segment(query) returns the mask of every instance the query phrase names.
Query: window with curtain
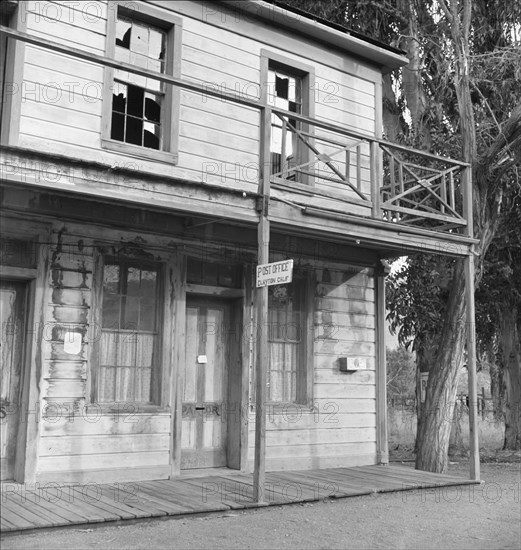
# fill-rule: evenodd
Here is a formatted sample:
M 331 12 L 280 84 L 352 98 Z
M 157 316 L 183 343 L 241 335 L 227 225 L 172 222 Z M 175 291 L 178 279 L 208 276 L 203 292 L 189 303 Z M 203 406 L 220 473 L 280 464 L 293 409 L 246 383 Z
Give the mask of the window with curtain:
M 296 279 L 291 284 L 271 286 L 268 289 L 268 343 L 269 347 L 268 396 L 268 401 L 291 403 L 300 402 L 306 397 L 302 395 L 301 387 L 305 387 L 305 378 L 307 374 L 306 354 L 308 306 L 306 302 L 305 287 L 305 281 Z
M 140 261 L 106 258 L 103 269 L 101 324 L 101 340 L 99 348 L 99 371 L 97 377 L 97 400 L 104 403 L 115 402 L 124 402 L 148 404 L 158 404 L 158 374 L 160 354 L 160 334 L 159 330 L 161 274 L 160 264 L 140 262 Z

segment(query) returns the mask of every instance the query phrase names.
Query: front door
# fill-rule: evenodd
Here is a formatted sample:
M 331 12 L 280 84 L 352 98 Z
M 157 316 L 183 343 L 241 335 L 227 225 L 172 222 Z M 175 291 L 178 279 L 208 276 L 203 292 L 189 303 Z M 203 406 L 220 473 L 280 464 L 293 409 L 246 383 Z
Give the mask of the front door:
M 0 347 L 1 353 L 0 376 L 0 476 L 1 480 L 14 479 L 16 454 L 16 442 L 17 438 L 20 402 L 20 383 L 24 352 L 24 317 L 27 286 L 23 283 L 1 280 L 0 285 L 0 318 L 1 328 Z
M 225 407 L 231 351 L 229 333 L 231 307 L 227 302 L 203 298 L 194 299 L 188 298 L 186 309 L 186 347 L 183 377 L 182 412 L 181 469 L 221 467 L 227 465 L 227 427 Z

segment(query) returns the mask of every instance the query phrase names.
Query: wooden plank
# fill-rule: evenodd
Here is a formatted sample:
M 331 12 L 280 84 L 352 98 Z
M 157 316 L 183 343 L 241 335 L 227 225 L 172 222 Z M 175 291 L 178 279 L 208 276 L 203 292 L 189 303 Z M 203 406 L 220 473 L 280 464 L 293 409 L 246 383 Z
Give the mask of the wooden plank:
M 153 502 L 155 506 L 165 511 L 169 515 L 182 514 L 188 511 L 192 511 L 192 507 L 188 507 L 184 504 L 173 502 L 169 492 L 159 492 L 156 486 L 152 487 L 139 484 L 139 491 L 146 495 L 147 500 Z
M 76 416 L 72 416 L 72 421 L 66 414 L 58 414 L 54 411 L 48 411 L 52 418 L 48 420 L 42 418 L 44 436 L 86 436 L 111 434 L 115 436 L 130 434 L 170 434 L 170 413 L 136 413 L 132 407 L 122 408 L 120 412 L 102 414 L 100 408 L 92 407 L 82 411 Z
M 244 483 L 235 479 L 231 479 L 221 476 L 212 476 L 207 478 L 189 479 L 184 480 L 185 483 L 193 486 L 198 494 L 200 499 L 211 497 L 211 505 L 215 505 L 215 499 L 219 499 L 218 502 L 232 509 L 239 509 L 245 506 L 256 502 L 253 496 L 254 492 L 253 487 L 253 483 Z
M 12 529 L 19 530 L 25 530 L 34 528 L 34 524 L 32 522 L 21 516 L 16 512 L 2 505 L 2 519 L 12 525 Z
M 96 500 L 91 504 L 109 513 L 109 515 L 117 515 L 123 519 L 132 519 L 144 517 L 150 517 L 150 513 L 129 506 L 117 497 L 116 486 L 101 485 L 95 485 L 102 490 L 96 493 Z M 75 487 L 75 493 L 80 493 L 83 498 L 82 486 Z
M 91 498 L 88 500 L 91 507 L 99 509 L 100 513 L 102 513 L 105 521 L 116 521 L 122 519 L 134 519 L 139 516 L 132 512 L 130 507 L 128 507 L 122 503 L 116 502 L 110 502 L 110 499 L 103 498 L 102 494 L 98 493 L 94 496 L 88 493 Z M 83 490 L 81 486 L 74 488 L 76 498 L 84 499 L 86 498 L 82 491 Z
M 77 435 L 44 437 L 40 441 L 40 457 L 49 456 L 78 455 L 87 456 L 93 454 L 140 452 L 145 452 L 168 451 L 170 440 L 169 434 L 143 434 L 121 435 L 107 435 L 75 436 Z
M 3 518 L 4 510 L 9 510 L 19 516 L 32 523 L 33 527 L 50 527 L 48 516 L 47 514 L 43 515 L 38 514 L 36 510 L 31 507 L 31 503 L 26 501 L 23 505 L 11 499 L 3 502 L 1 512 Z M 53 525 L 61 525 L 64 521 L 57 517 Z
M 39 461 L 41 472 L 56 472 L 68 470 L 84 470 L 104 468 L 118 468 L 149 467 L 167 465 L 169 464 L 169 451 L 154 451 L 152 452 L 138 452 L 116 453 L 81 455 L 47 456 L 41 457 Z

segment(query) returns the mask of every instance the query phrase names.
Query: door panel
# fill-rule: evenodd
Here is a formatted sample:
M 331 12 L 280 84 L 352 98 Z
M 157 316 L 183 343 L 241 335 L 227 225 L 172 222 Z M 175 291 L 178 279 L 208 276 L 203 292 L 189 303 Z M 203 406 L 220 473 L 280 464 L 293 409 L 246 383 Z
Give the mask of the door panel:
M 20 382 L 22 371 L 24 340 L 24 320 L 26 293 L 26 287 L 25 283 L 12 282 L 1 280 L 0 285 L 0 324 L 1 328 L 0 347 L 1 352 L 0 375 L 0 475 L 1 480 L 13 479 L 16 456 L 16 443 L 18 428 L 20 400 Z
M 227 466 L 226 454 L 227 432 L 226 418 L 223 414 L 224 404 L 226 397 L 228 365 L 230 360 L 230 348 L 226 328 L 230 319 L 230 306 L 224 302 L 208 300 L 188 300 L 186 312 L 186 346 L 183 384 L 181 469 Z

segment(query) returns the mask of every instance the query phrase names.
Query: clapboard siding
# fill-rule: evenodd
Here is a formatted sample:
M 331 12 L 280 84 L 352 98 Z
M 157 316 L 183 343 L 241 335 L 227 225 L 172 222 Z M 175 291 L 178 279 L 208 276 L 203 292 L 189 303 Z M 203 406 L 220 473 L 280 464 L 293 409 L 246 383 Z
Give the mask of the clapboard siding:
M 39 463 L 40 467 L 40 472 L 76 470 L 82 470 L 87 471 L 93 469 L 108 468 L 122 468 L 147 467 L 151 468 L 157 465 L 167 465 L 169 462 L 169 454 L 167 449 L 163 451 L 137 452 L 128 452 L 100 454 L 78 455 L 48 456 L 40 457 Z
M 136 413 L 128 408 L 127 413 L 123 407 L 120 413 L 102 414 L 99 408 L 95 406 L 74 411 L 71 415 L 64 409 L 62 414 L 56 414 L 56 411 L 49 412 L 50 418 L 42 417 L 43 438 L 54 437 L 85 436 L 85 437 L 105 435 L 116 436 L 124 436 L 136 434 L 170 434 L 170 414 L 164 413 L 152 414 Z
M 140 452 L 164 452 L 169 450 L 169 434 L 135 434 L 131 436 L 125 435 L 116 435 L 106 434 L 93 436 L 46 437 L 41 439 L 40 446 L 40 456 L 48 456 L 53 457 L 71 455 L 112 454 Z
M 331 51 L 320 44 L 295 36 L 281 28 L 274 29 L 264 21 L 255 26 L 247 18 L 222 25 L 213 20 L 203 21 L 201 11 L 194 4 L 172 3 L 157 4 L 160 10 L 181 14 L 183 20 L 181 74 L 183 78 L 213 88 L 225 85 L 239 95 L 253 99 L 260 99 L 264 83 L 260 82 L 261 51 L 271 52 L 314 67 L 315 79 L 311 93 L 317 119 L 338 124 L 370 136 L 376 133 L 376 84 L 380 76 L 378 71 L 335 50 Z M 21 106 L 19 145 L 113 165 L 121 161 L 123 156 L 101 148 L 103 68 L 28 45 L 26 54 L 24 101 Z M 177 166 L 142 158 L 136 160 L 140 169 L 179 178 L 225 186 L 240 185 L 250 172 L 246 168 L 233 173 L 229 165 L 247 166 L 259 165 L 260 117 L 257 111 L 198 94 L 182 91 L 180 98 L 179 145 Z M 95 53 L 104 54 L 107 17 L 115 17 L 115 10 L 107 7 L 107 2 L 98 2 L 95 10 L 65 4 L 43 9 L 42 3 L 30 2 L 27 7 L 27 30 L 35 35 L 84 48 Z M 300 204 L 338 210 L 337 200 L 317 197 L 310 199 L 298 193 L 284 192 L 280 197 L 289 200 L 294 194 Z M 356 199 L 355 194 L 343 184 L 316 178 L 316 188 Z M 365 147 L 361 156 L 361 190 L 368 195 L 370 188 L 369 158 Z M 347 211 L 359 215 L 368 215 L 367 207 L 347 205 Z M 345 154 L 333 158 L 341 170 L 345 169 Z M 355 153 L 350 158 L 351 179 L 356 175 Z M 257 181 L 243 182 L 253 189 Z M 321 144 L 324 152 L 333 150 Z M 325 133 L 316 129 L 317 136 Z
M 89 405 L 88 385 L 94 365 L 90 361 L 91 342 L 99 336 L 99 328 L 92 324 L 92 298 L 94 285 L 100 285 L 101 281 L 93 279 L 94 263 L 94 240 L 73 235 L 83 235 L 82 226 L 57 224 L 50 244 L 42 255 L 49 258 L 48 295 L 42 346 L 42 381 L 40 385 L 42 402 L 41 435 L 39 443 L 38 479 L 87 479 L 85 472 L 103 471 L 103 479 L 132 479 L 133 473 L 124 474 L 122 468 L 134 468 L 144 478 L 151 477 L 153 469 L 169 467 L 170 456 L 171 415 L 165 412 L 141 413 L 131 404 L 122 404 L 118 412 L 105 413 L 99 405 Z M 64 344 L 69 332 L 79 332 L 82 336 L 82 344 L 77 354 L 65 352 Z
M 346 466 L 376 463 L 376 385 L 375 364 L 376 360 L 375 295 L 372 271 L 366 268 L 347 265 L 342 269 L 324 269 L 319 263 L 314 270 L 316 282 L 314 292 L 313 390 L 311 407 L 297 404 L 276 404 L 267 406 L 266 434 L 266 467 L 277 469 Z M 338 357 L 364 357 L 367 369 L 349 373 L 339 371 Z M 249 425 L 250 436 L 249 457 L 253 457 L 254 425 L 253 420 Z

